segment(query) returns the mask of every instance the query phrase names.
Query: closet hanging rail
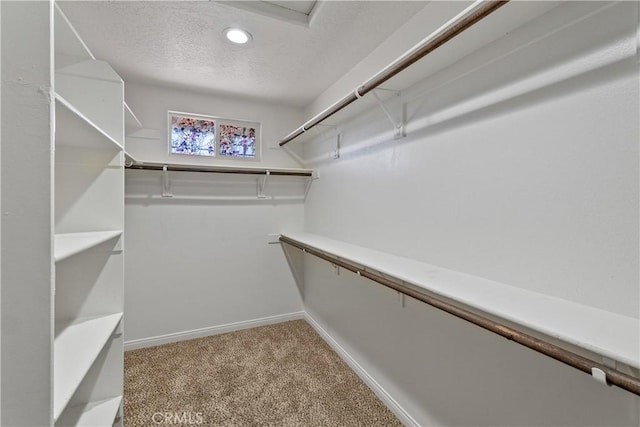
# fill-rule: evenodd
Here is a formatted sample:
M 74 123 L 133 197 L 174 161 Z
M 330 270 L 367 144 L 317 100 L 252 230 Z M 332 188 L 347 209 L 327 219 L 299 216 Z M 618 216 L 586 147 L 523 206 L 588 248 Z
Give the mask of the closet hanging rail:
M 438 29 L 395 61 L 350 93 L 337 102 L 285 137 L 279 142 L 279 146 L 283 146 L 346 107 L 350 104 L 381 85 L 428 54 L 466 30 L 505 4 L 510 0 L 497 1 L 493 0 L 478 0 L 447 23 Z
M 337 256 L 322 252 L 310 246 L 284 236 L 280 236 L 279 241 L 302 250 L 306 253 L 313 255 L 330 263 L 343 268 L 411 297 L 506 338 L 582 371 L 597 378 L 610 385 L 614 385 L 640 396 L 640 379 L 636 378 L 618 370 L 596 362 L 551 343 L 519 331 L 506 325 L 456 306 L 441 299 L 417 290 L 410 286 L 395 281 L 389 278 L 369 271 Z M 599 372 L 604 378 L 596 376 Z
M 186 165 L 162 163 L 154 163 L 133 161 L 125 165 L 130 169 L 164 171 L 189 172 L 227 173 L 228 174 L 246 174 L 253 175 L 286 176 L 313 177 L 313 172 L 310 170 L 303 170 L 270 168 L 240 167 L 211 166 L 207 165 Z

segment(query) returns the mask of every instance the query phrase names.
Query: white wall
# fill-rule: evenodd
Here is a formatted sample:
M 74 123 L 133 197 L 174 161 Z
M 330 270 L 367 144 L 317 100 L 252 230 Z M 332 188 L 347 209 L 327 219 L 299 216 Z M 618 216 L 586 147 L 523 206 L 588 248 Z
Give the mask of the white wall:
M 306 182 L 304 178 L 272 177 L 268 180 L 265 192 L 267 196 L 276 196 L 275 200 L 257 200 L 257 177 L 249 175 L 231 175 L 196 173 L 171 173 L 171 190 L 175 199 L 148 199 L 161 194 L 161 176 L 159 172 L 128 170 L 126 174 L 126 207 L 125 294 L 126 342 L 141 340 L 300 311 L 302 307 L 299 291 L 290 274 L 283 254 L 278 245 L 269 245 L 267 235 L 280 232 L 287 227 L 302 229 L 304 206 L 302 198 Z M 127 140 L 127 150 L 140 160 L 201 163 L 214 161 L 167 154 L 168 148 L 166 137 L 167 109 L 262 122 L 263 147 L 262 162 L 220 161 L 219 164 L 282 167 L 298 167 L 290 158 L 279 150 L 270 150 L 267 146 L 283 135 L 301 119 L 296 109 L 182 92 L 170 89 L 127 83 L 125 89 L 127 101 L 146 128 L 153 128 L 162 130 L 162 140 Z
M 568 2 L 532 23 L 428 78 L 402 95 L 408 111 L 407 138 L 393 142 L 389 123 L 378 109 L 342 125 L 342 158 L 330 160 L 330 144 L 321 141 L 305 144 L 305 156 L 323 177 L 312 187 L 305 209 L 305 231 L 400 255 L 634 317 L 639 318 L 638 181 L 639 100 L 637 49 L 638 3 L 629 1 L 596 13 L 605 4 Z M 584 374 L 411 300 L 403 310 L 395 293 L 347 273 L 335 276 L 332 266 L 309 256 L 305 257 L 305 309 L 422 425 L 639 425 L 640 399 L 617 388 L 601 386 Z
M 157 135 L 159 139 L 127 138 L 127 151 L 135 158 L 150 161 L 182 163 L 257 166 L 262 164 L 272 167 L 300 167 L 292 158 L 277 146 L 277 141 L 298 124 L 302 118 L 299 109 L 271 104 L 249 99 L 243 99 L 188 92 L 171 88 L 161 88 L 137 82 L 125 82 L 125 99 L 146 130 L 153 130 L 153 132 L 143 132 L 144 135 Z M 262 159 L 259 163 L 248 160 L 233 160 L 196 156 L 169 154 L 168 149 L 167 129 L 168 125 L 167 113 L 169 110 L 183 112 L 216 116 L 236 120 L 243 120 L 261 123 Z
M 0 312 L 2 317 L 1 346 L 1 425 L 19 426 L 50 425 L 51 385 L 52 306 L 51 201 L 51 113 L 49 93 L 51 83 L 50 72 L 50 23 L 51 5 L 47 2 L 17 2 L 1 2 L 2 56 L 2 117 L 1 176 L 2 234 L 0 253 L 2 291 Z

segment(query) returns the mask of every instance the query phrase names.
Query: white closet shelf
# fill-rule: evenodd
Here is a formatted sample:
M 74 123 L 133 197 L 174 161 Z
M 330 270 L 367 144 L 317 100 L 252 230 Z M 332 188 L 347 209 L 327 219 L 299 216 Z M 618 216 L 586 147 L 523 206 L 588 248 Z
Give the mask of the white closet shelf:
M 126 152 L 129 163 L 125 166 L 129 169 L 152 170 L 162 170 L 166 167 L 168 171 L 187 172 L 205 172 L 220 173 L 249 174 L 264 175 L 268 173 L 272 175 L 290 175 L 297 176 L 314 177 L 314 170 L 310 169 L 271 167 L 240 166 L 218 165 L 198 164 L 176 163 L 168 163 L 135 160 Z
M 56 262 L 60 261 L 86 250 L 112 239 L 121 235 L 124 232 L 121 230 L 117 230 L 113 231 L 104 231 L 56 234 L 54 238 L 54 258 Z
M 101 128 L 88 118 L 60 94 L 55 93 L 56 107 L 56 124 L 55 133 L 56 145 L 64 146 L 103 149 L 123 150 L 123 146 L 110 136 Z
M 546 335 L 636 368 L 640 368 L 640 320 L 589 306 L 470 275 L 382 252 L 307 233 L 288 233 L 283 236 L 299 243 L 361 266 L 366 269 L 393 277 L 427 291 Z
M 77 319 L 71 323 L 57 325 L 56 337 L 54 341 L 53 408 L 54 419 L 58 419 L 79 385 L 116 329 L 123 316 L 123 312 L 110 315 Z
M 67 409 L 57 422 L 57 425 L 64 426 L 91 427 L 111 427 L 118 413 L 122 400 L 122 396 L 118 397 L 92 402 Z

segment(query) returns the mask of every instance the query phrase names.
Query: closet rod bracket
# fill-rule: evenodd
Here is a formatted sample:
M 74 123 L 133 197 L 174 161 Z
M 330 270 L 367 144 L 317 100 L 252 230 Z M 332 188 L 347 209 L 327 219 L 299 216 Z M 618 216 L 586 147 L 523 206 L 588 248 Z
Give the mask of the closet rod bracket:
M 393 139 L 395 140 L 400 139 L 406 136 L 405 130 L 406 116 L 406 104 L 402 103 L 399 107 L 400 111 L 399 116 L 400 116 L 399 120 L 396 120 L 389 110 L 384 101 L 380 97 L 377 92 L 381 90 L 390 91 L 394 92 L 396 97 L 400 97 L 401 93 L 400 91 L 393 90 L 381 88 L 376 88 L 371 91 L 373 94 L 376 101 L 389 120 L 392 126 L 393 130 Z
M 173 197 L 173 195 L 170 191 L 170 179 L 169 175 L 168 166 L 164 164 L 162 171 L 162 192 L 161 196 L 164 198 L 169 198 Z
M 265 193 L 264 193 L 266 186 L 268 178 L 270 175 L 270 171 L 266 170 L 264 177 L 261 183 L 259 179 L 258 180 L 258 191 L 257 198 L 261 199 L 265 199 L 266 197 Z
M 606 373 L 602 370 L 596 367 L 592 367 L 591 370 L 592 377 L 598 382 L 604 385 L 608 385 L 606 375 Z
M 330 128 L 334 131 L 330 137 L 332 143 L 331 156 L 332 159 L 336 159 L 340 158 L 340 149 L 342 134 L 338 131 L 338 127 L 336 125 L 328 124 L 317 124 L 316 127 L 325 127 Z
M 319 179 L 320 175 L 318 170 L 314 170 L 311 176 L 307 181 L 305 188 L 304 195 L 304 200 L 306 200 L 308 194 L 313 181 Z
M 400 304 L 401 308 L 406 308 L 406 295 L 398 291 L 397 293 L 398 297 L 398 300 Z
M 336 265 L 337 264 L 332 264 L 333 268 L 334 266 L 334 271 L 337 277 L 338 276 L 340 275 L 340 266 Z
M 340 157 L 340 150 L 342 135 L 341 133 L 336 132 L 335 137 L 334 143 L 334 147 L 332 149 L 332 153 L 331 157 L 334 159 L 339 159 Z

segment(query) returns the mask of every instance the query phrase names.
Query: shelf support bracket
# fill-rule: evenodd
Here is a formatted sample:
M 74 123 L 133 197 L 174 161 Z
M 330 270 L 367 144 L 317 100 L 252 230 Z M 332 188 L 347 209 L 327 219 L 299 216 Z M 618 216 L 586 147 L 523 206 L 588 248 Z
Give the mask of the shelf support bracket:
M 406 104 L 402 104 L 400 110 L 400 118 L 397 122 L 394 118 L 387 107 L 377 93 L 377 91 L 382 90 L 388 90 L 386 89 L 376 88 L 371 91 L 380 107 L 390 121 L 393 128 L 393 136 L 394 140 L 400 139 L 406 136 L 405 130 L 406 114 Z M 402 92 L 393 90 L 398 98 Z
M 319 173 L 317 170 L 313 170 L 311 176 L 307 181 L 304 194 L 304 200 L 306 201 L 307 196 L 313 181 L 317 179 L 319 179 Z
M 398 292 L 398 298 L 401 308 L 405 308 L 406 306 L 405 294 Z
M 170 179 L 169 175 L 168 166 L 164 164 L 163 168 L 162 177 L 162 192 L 161 196 L 164 198 L 169 198 L 173 197 L 173 195 L 170 191 Z
M 257 198 L 261 199 L 265 199 L 266 197 L 264 191 L 266 187 L 268 177 L 270 176 L 270 172 L 271 171 L 267 170 L 261 183 L 258 179 L 258 191 Z
M 334 266 L 334 271 L 337 276 L 341 275 L 340 274 L 340 266 L 336 265 L 337 264 L 332 264 L 333 268 Z
M 340 146 L 341 142 L 342 134 L 338 132 L 338 128 L 334 125 L 324 124 L 318 124 L 317 127 L 330 127 L 333 131 L 333 135 L 330 137 L 333 141 L 333 145 L 331 153 L 331 158 L 336 159 L 340 158 Z
M 337 130 L 336 129 L 335 138 L 335 143 L 333 148 L 332 149 L 331 157 L 334 159 L 339 159 L 340 157 L 340 148 L 342 136 L 342 134 L 337 132 Z

